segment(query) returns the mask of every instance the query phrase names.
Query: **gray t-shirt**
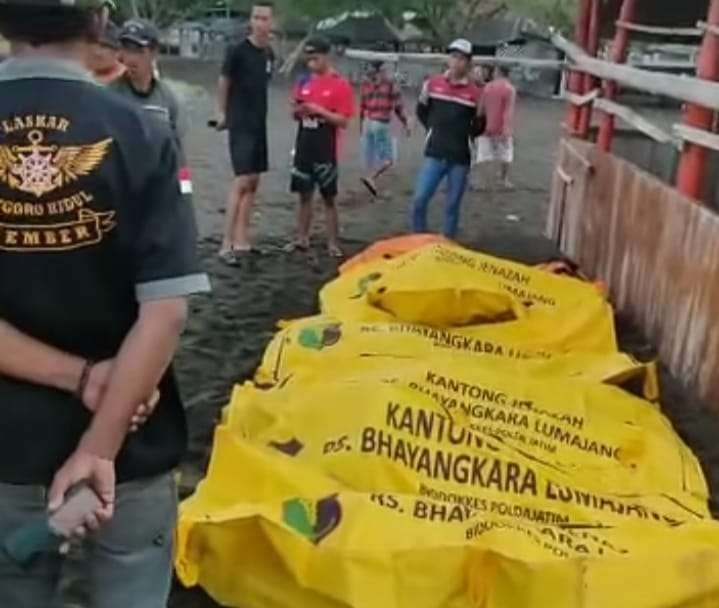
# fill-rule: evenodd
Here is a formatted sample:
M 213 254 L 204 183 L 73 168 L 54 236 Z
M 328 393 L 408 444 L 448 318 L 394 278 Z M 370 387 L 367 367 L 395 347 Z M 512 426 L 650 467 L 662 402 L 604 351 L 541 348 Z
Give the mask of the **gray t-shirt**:
M 156 117 L 163 123 L 170 128 L 177 145 L 182 160 L 184 161 L 183 139 L 188 127 L 186 115 L 174 92 L 166 83 L 158 79 L 154 79 L 149 93 L 141 92 L 135 89 L 127 75 L 123 75 L 108 87 L 114 91 L 138 104 L 149 114 Z

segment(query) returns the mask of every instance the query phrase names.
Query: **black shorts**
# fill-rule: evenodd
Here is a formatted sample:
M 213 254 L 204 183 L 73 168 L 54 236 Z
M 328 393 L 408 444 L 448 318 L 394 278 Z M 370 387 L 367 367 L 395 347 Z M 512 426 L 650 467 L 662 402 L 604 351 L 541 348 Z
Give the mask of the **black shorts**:
M 231 159 L 235 176 L 254 175 L 263 173 L 268 171 L 268 154 L 267 137 L 266 133 L 255 133 L 244 131 L 236 131 L 230 130 L 229 137 L 229 143 Z
M 302 194 L 310 194 L 314 192 L 316 187 L 324 198 L 334 198 L 338 192 L 338 176 L 337 163 L 332 161 L 328 162 L 304 161 L 295 157 L 295 162 L 292 169 L 291 188 L 291 192 Z

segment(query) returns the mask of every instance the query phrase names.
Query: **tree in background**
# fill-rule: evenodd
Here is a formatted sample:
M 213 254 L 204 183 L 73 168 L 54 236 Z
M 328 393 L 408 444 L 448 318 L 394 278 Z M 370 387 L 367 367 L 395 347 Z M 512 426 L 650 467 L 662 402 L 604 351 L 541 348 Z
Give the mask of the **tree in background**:
M 143 18 L 151 21 L 160 27 L 164 27 L 176 22 L 192 18 L 202 17 L 210 9 L 218 7 L 218 3 L 213 0 L 119 0 L 117 4 L 120 20 L 127 18 Z
M 316 20 L 335 15 L 347 10 L 377 10 L 396 23 L 400 20 L 402 13 L 406 11 L 413 11 L 430 23 L 441 40 L 446 41 L 472 29 L 480 20 L 503 15 L 506 12 L 527 16 L 545 25 L 550 25 L 564 31 L 571 30 L 578 0 L 366 0 L 358 2 L 354 0 L 277 0 L 278 10 L 285 15 L 298 16 L 308 16 Z
M 500 14 L 506 7 L 506 0 L 367 0 L 358 3 L 354 0 L 278 0 L 278 10 L 286 15 L 297 16 L 309 16 L 316 20 L 336 15 L 345 11 L 360 10 L 376 10 L 395 23 L 400 22 L 402 13 L 412 11 L 430 23 L 440 39 L 445 40 L 458 36 L 469 29 L 479 20 Z
M 508 8 L 517 14 L 524 15 L 532 18 L 543 25 L 552 26 L 564 32 L 571 32 L 575 19 L 577 8 L 578 0 L 507 0 Z
M 551 25 L 565 31 L 571 29 L 578 0 L 366 0 L 358 2 L 354 0 L 276 0 L 278 14 L 287 17 L 308 17 L 315 21 L 347 11 L 358 10 L 377 10 L 394 22 L 398 22 L 405 11 L 413 11 L 430 23 L 441 40 L 446 41 L 472 29 L 482 19 L 498 16 L 507 11 L 528 16 L 546 25 Z M 140 17 L 152 20 L 162 27 L 178 21 L 203 17 L 212 9 L 220 12 L 224 9 L 249 11 L 251 0 L 119 0 L 118 6 L 121 17 Z
M 448 42 L 453 38 L 460 36 L 469 31 L 481 20 L 497 16 L 506 10 L 506 2 L 502 0 L 414 0 L 411 8 L 430 23 L 441 41 Z

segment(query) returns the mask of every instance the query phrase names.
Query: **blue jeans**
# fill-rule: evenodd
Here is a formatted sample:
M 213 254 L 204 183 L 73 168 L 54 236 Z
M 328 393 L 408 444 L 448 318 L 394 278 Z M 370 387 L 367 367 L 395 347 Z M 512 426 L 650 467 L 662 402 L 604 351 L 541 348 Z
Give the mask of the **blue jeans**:
M 156 478 L 119 484 L 116 490 L 115 516 L 100 531 L 86 540 L 81 563 L 68 563 L 58 555 L 43 555 L 25 569 L 15 565 L 0 551 L 0 607 L 5 608 L 53 608 L 65 605 L 59 593 L 59 584 L 62 574 L 70 568 L 84 582 L 91 608 L 166 608 L 172 577 L 172 556 L 177 507 L 177 497 L 173 474 L 167 474 Z M 43 487 L 0 484 L 0 542 L 19 527 L 46 513 L 46 491 Z
M 427 208 L 429 203 L 443 179 L 447 177 L 447 192 L 444 213 L 443 234 L 450 238 L 455 238 L 458 230 L 461 203 L 467 184 L 470 169 L 469 165 L 454 163 L 450 161 L 430 157 L 426 157 L 418 177 L 413 204 L 413 212 L 412 223 L 413 231 L 417 233 L 428 233 L 427 222 Z
M 389 123 L 385 123 L 380 121 L 366 120 L 364 126 L 364 131 L 362 139 L 362 149 L 365 168 L 370 171 L 379 169 L 385 165 L 393 162 L 394 158 L 392 135 Z

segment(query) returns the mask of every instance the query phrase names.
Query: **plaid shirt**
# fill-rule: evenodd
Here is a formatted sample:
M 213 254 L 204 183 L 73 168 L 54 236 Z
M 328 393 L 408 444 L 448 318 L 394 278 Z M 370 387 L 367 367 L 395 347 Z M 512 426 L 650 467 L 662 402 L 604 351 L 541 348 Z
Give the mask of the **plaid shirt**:
M 407 119 L 405 113 L 401 94 L 394 82 L 384 76 L 381 80 L 377 81 L 373 78 L 367 78 L 362 82 L 361 89 L 361 116 L 365 119 L 386 122 L 390 121 L 394 112 L 403 124 L 407 124 Z

